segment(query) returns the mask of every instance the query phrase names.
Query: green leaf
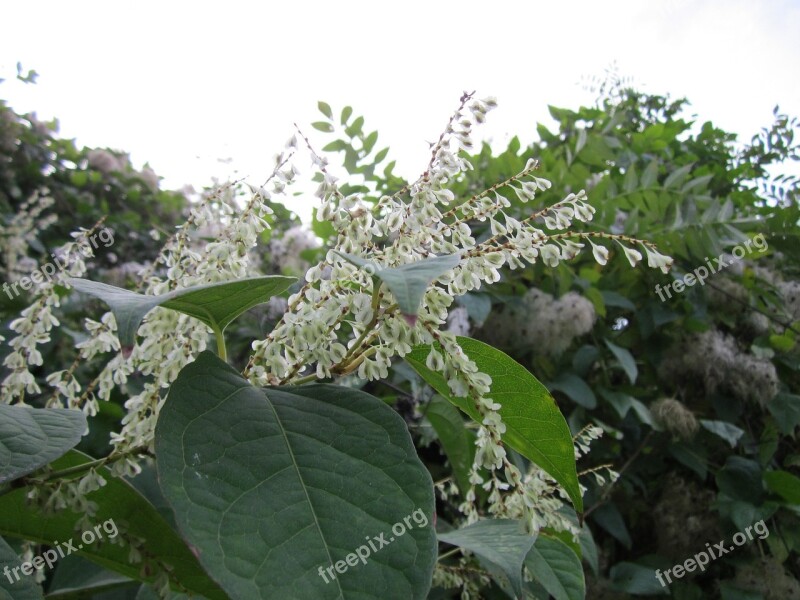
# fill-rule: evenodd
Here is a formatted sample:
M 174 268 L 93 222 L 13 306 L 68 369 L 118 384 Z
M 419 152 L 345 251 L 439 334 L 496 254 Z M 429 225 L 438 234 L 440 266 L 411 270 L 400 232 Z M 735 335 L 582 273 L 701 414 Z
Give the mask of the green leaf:
M 590 528 L 587 523 L 583 523 L 579 533 L 579 542 L 583 560 L 590 566 L 595 575 L 599 575 L 599 559 L 598 550 Z
M 544 386 L 522 366 L 504 353 L 480 341 L 464 337 L 457 337 L 458 342 L 468 357 L 475 362 L 479 370 L 492 378 L 490 396 L 501 405 L 499 412 L 507 429 L 503 439 L 508 445 L 539 466 L 564 487 L 577 511 L 582 511 L 583 504 L 578 481 L 571 434 L 568 426 L 552 397 Z M 425 364 L 431 346 L 425 345 L 414 347 L 405 359 L 427 383 L 477 422 L 481 423 L 482 419 L 470 399 L 453 397 L 445 380 L 440 373 L 432 372 Z
M 547 387 L 551 390 L 562 392 L 578 404 L 588 409 L 594 409 L 597 405 L 597 400 L 593 391 L 583 379 L 572 373 L 562 373 L 556 380 L 549 382 Z
M 607 503 L 598 507 L 592 514 L 592 516 L 596 523 L 615 538 L 629 550 L 632 546 L 632 540 L 625 523 L 624 519 L 619 511 L 613 503 Z
M 764 473 L 763 477 L 768 489 L 776 493 L 790 503 L 800 505 L 800 478 L 786 471 L 780 470 L 775 471 L 769 471 Z
M 386 147 L 376 153 L 373 163 L 373 164 L 377 165 L 381 163 L 386 157 L 387 156 L 389 151 L 389 147 Z
M 611 569 L 609 574 L 614 590 L 625 592 L 630 594 L 651 595 L 669 595 L 668 587 L 660 584 L 656 576 L 656 571 L 652 568 L 630 562 L 621 562 L 614 565 Z
M 43 600 L 43 590 L 35 581 L 32 574 L 27 575 L 20 571 L 22 563 L 15 552 L 1 536 L 0 539 L 0 583 L 0 599 L 5 600 Z
M 537 537 L 524 531 L 521 522 L 504 519 L 488 519 L 479 521 L 460 529 L 438 534 L 440 541 L 468 550 L 497 567 L 508 579 L 511 586 L 518 596 L 522 596 L 522 565 Z
M 311 123 L 313 128 L 326 133 L 333 133 L 334 129 L 333 125 L 327 122 L 321 121 Z
M 415 322 L 416 318 L 423 296 L 433 281 L 458 265 L 460 261 L 460 254 L 454 254 L 428 258 L 396 267 L 381 268 L 370 261 L 350 254 L 334 251 L 346 260 L 361 268 L 371 269 L 372 274 L 382 280 L 393 294 L 401 311 L 411 323 Z
M 323 101 L 318 101 L 318 107 L 319 111 L 329 119 L 333 118 L 332 110 L 329 104 Z
M 452 467 L 456 482 L 459 488 L 463 493 L 470 488 L 469 475 L 475 453 L 475 443 L 476 433 L 466 428 L 462 415 L 453 405 L 439 395 L 434 395 L 424 413 L 431 424 Z
M 149 558 L 171 567 L 172 578 L 188 590 L 214 600 L 226 600 L 226 596 L 205 573 L 192 552 L 152 505 L 143 498 L 128 482 L 115 476 L 103 466 L 96 471 L 106 480 L 106 485 L 85 495 L 86 500 L 94 502 L 99 506 L 92 520 L 98 527 L 111 521 L 107 528 L 113 531 L 99 530 L 110 538 L 115 528 L 144 541 Z M 84 515 L 65 510 L 51 515 L 46 515 L 25 501 L 30 488 L 22 487 L 11 491 L 0 497 L 0 534 L 52 545 L 54 541 L 62 544 L 79 536 L 83 529 L 75 527 Z M 153 582 L 153 576 L 142 577 L 142 563 L 131 564 L 128 559 L 130 548 L 110 543 L 89 545 L 79 548 L 76 542 L 76 553 L 99 565 L 139 581 Z M 56 470 L 71 468 L 92 461 L 90 457 L 74 449 L 50 465 Z M 149 564 L 150 573 L 156 568 L 155 564 Z M 68 548 L 63 548 L 66 554 L 73 555 Z
M 616 345 L 607 339 L 606 338 L 605 343 L 617 359 L 620 365 L 625 372 L 631 384 L 635 384 L 638 375 L 638 371 L 635 360 L 629 350 Z
M 647 166 L 643 172 L 640 183 L 642 188 L 650 188 L 656 181 L 658 173 L 658 167 L 659 167 L 657 159 L 653 159 Z
M 159 481 L 184 536 L 200 550 L 200 562 L 233 598 L 364 598 L 371 590 L 388 589 L 401 598 L 424 598 L 429 588 L 436 557 L 436 542 L 433 530 L 434 495 L 431 477 L 419 459 L 403 419 L 385 403 L 365 393 L 341 386 L 325 385 L 260 389 L 251 386 L 240 374 L 207 350 L 183 370 L 171 387 L 157 424 L 155 442 Z M 392 545 L 381 549 L 380 536 Z M 367 544 L 374 540 L 375 551 Z
M 733 449 L 737 445 L 738 441 L 744 434 L 744 430 L 741 429 L 730 423 L 724 421 L 699 419 L 699 421 L 702 427 L 718 436 L 728 442 Z
M 743 531 L 749 526 L 753 525 L 759 521 L 770 519 L 780 507 L 778 503 L 769 501 L 765 502 L 760 506 L 755 506 L 750 503 L 722 497 L 717 500 L 716 504 L 718 507 L 720 516 L 731 520 L 738 530 Z
M 585 596 L 585 583 L 582 565 L 580 560 L 573 550 L 566 544 L 557 538 L 541 533 L 526 558 L 525 565 L 531 574 L 547 591 L 556 600 L 583 600 Z
M 708 470 L 708 460 L 703 446 L 689 446 L 682 442 L 680 443 L 674 443 L 669 446 L 668 452 L 679 462 L 696 473 L 701 480 L 705 481 Z
M 623 182 L 623 191 L 629 194 L 637 188 L 639 184 L 639 180 L 637 176 L 635 167 L 632 163 L 628 168 L 625 174 Z
M 763 495 L 762 471 L 757 462 L 738 456 L 729 456 L 724 466 L 716 473 L 716 483 L 720 491 L 733 499 L 751 503 L 755 505 L 760 505 Z
M 378 139 L 378 131 L 373 131 L 364 139 L 363 144 L 363 150 L 367 155 L 373 148 Z
M 348 146 L 347 142 L 341 139 L 337 139 L 329 143 L 321 149 L 325 152 L 329 152 L 340 151 L 345 150 Z
M 784 393 L 779 393 L 769 401 L 767 406 L 774 419 L 779 430 L 785 435 L 792 435 L 795 429 L 800 423 L 800 396 Z
M 668 174 L 664 181 L 663 186 L 666 189 L 680 186 L 686 178 L 694 165 L 691 163 L 674 170 Z
M 145 295 L 109 285 L 84 279 L 70 279 L 70 284 L 78 291 L 95 296 L 108 304 L 116 318 L 120 342 L 124 346 L 133 346 L 135 335 L 142 320 L 149 311 L 158 306 L 178 311 L 198 319 L 220 334 L 229 323 L 245 311 L 268 300 L 272 296 L 282 292 L 295 282 L 296 278 L 280 276 L 264 276 L 203 285 L 177 290 L 160 295 Z
M 601 290 L 602 297 L 606 306 L 622 308 L 628 310 L 636 310 L 636 306 L 627 298 L 616 292 L 608 290 Z
M 341 117 L 340 121 L 342 125 L 346 125 L 346 124 L 353 112 L 353 108 L 350 106 L 345 106 L 341 113 Z
M 81 411 L 65 409 L 49 408 L 36 409 L 28 406 L 13 406 L 0 403 L 0 484 L 13 480 L 28 474 L 58 458 L 78 444 L 87 426 L 86 418 Z
M 364 124 L 364 116 L 359 116 L 347 127 L 345 131 L 351 138 L 356 136 L 362 133 L 362 129 Z

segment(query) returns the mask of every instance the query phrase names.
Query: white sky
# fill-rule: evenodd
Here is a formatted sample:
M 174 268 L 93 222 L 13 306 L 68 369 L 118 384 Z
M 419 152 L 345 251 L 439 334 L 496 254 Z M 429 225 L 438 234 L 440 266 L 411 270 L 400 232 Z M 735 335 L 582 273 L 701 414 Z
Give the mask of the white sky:
M 788 113 L 800 116 L 800 3 L 796 0 L 543 2 L 459 1 L 354 2 L 313 1 L 253 2 L 161 2 L 13 2 L 3 6 L 3 32 L 0 43 L 0 95 L 18 110 L 36 110 L 40 118 L 59 117 L 62 134 L 84 145 L 128 150 L 137 166 L 148 161 L 169 187 L 208 185 L 212 176 L 245 175 L 258 184 L 268 175 L 272 158 L 292 132 L 292 122 L 298 121 L 319 148 L 330 138 L 311 129 L 308 123 L 319 118 L 315 101 L 325 99 L 337 110 L 348 103 L 366 117 L 366 128 L 380 131 L 378 146 L 390 145 L 401 175 L 415 176 L 427 162 L 427 141 L 435 139 L 466 88 L 499 98 L 499 108 L 491 113 L 481 136 L 503 143 L 516 133 L 527 143 L 535 138 L 535 122 L 550 123 L 546 104 L 575 108 L 593 97 L 581 87 L 581 77 L 600 75 L 613 61 L 645 91 L 689 97 L 693 112 L 747 138 L 769 122 L 776 102 Z M 41 74 L 37 86 L 25 86 L 13 80 L 17 60 Z M 232 158 L 230 167 L 217 160 Z

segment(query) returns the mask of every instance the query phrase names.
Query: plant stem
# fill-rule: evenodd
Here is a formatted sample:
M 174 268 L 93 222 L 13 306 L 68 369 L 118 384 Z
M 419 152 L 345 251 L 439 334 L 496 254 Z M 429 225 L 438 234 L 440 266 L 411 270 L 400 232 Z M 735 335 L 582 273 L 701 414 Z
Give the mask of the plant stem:
M 217 345 L 217 349 L 218 355 L 223 361 L 227 363 L 227 354 L 225 341 L 223 333 L 215 323 L 212 327 L 215 337 Z
M 449 557 L 461 551 L 461 547 L 457 547 L 440 555 L 437 559 L 437 561 L 440 561 Z
M 317 375 L 315 373 L 300 378 L 295 380 L 290 383 L 293 385 L 301 385 L 305 383 L 311 382 L 317 379 Z

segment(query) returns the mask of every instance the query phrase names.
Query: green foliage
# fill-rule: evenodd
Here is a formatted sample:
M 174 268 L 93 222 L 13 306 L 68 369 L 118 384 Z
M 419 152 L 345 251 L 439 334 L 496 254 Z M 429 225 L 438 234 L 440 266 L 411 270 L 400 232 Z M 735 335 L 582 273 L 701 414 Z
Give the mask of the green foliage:
M 104 567 L 140 581 L 153 581 L 157 565 L 170 565 L 173 586 L 200 594 L 211 600 L 227 598 L 204 572 L 191 550 L 153 506 L 130 483 L 113 475 L 108 469 L 101 467 L 97 473 L 106 480 L 103 486 L 85 494 L 85 501 L 95 503 L 97 508 L 91 518 L 66 510 L 55 512 L 30 505 L 25 497 L 35 484 L 33 478 L 28 486 L 19 488 L 0 496 L 0 534 L 34 541 L 40 544 L 58 544 L 74 540 L 75 552 L 64 546 L 63 551 L 68 555 L 73 554 L 87 558 Z M 94 461 L 84 454 L 73 450 L 51 464 L 51 469 L 41 477 L 74 477 L 86 471 Z M 89 545 L 80 545 L 80 533 L 90 524 L 89 530 L 110 520 L 118 532 L 130 546 L 117 545 L 110 539 L 113 529 L 102 542 Z M 131 546 L 136 547 L 144 556 L 144 564 L 132 564 L 130 560 Z

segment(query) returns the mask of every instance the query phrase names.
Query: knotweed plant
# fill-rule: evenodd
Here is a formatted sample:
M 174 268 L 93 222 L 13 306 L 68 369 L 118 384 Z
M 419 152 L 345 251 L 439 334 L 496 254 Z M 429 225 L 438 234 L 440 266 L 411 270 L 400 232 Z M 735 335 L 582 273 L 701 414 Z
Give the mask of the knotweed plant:
M 81 280 L 86 266 L 77 258 L 59 280 L 36 288 L 33 305 L 14 321 L 2 390 L 4 403 L 70 408 L 92 416 L 135 372 L 146 377 L 142 389 L 128 393 L 120 432 L 112 434 L 112 454 L 68 470 L 70 479 L 54 468 L 26 478 L 28 498 L 49 509 L 72 507 L 90 521 L 99 507 L 86 497 L 106 484 L 109 474 L 134 477 L 146 462 L 157 462 L 162 489 L 175 510 L 180 530 L 198 551 L 200 564 L 230 597 L 247 597 L 247 585 L 255 585 L 261 594 L 276 593 L 280 585 L 213 559 L 218 549 L 225 556 L 225 533 L 211 541 L 205 538 L 194 511 L 214 505 L 217 514 L 225 514 L 230 482 L 214 470 L 226 453 L 208 459 L 215 438 L 172 454 L 170 443 L 190 438 L 185 428 L 180 436 L 172 428 L 193 426 L 169 411 L 185 400 L 202 421 L 203 398 L 209 395 L 209 411 L 256 392 L 276 422 L 292 460 L 286 467 L 306 482 L 319 474 L 303 470 L 301 446 L 320 431 L 289 435 L 304 421 L 281 412 L 323 397 L 327 400 L 304 418 L 310 420 L 338 407 L 327 426 L 337 435 L 324 446 L 330 451 L 359 422 L 356 414 L 345 428 L 342 415 L 364 399 L 351 383 L 388 379 L 394 362 L 403 357 L 434 387 L 476 421 L 474 461 L 460 489 L 452 480 L 441 493 L 456 498 L 466 527 L 490 516 L 521 521 L 530 535 L 545 526 L 577 535 L 576 525 L 557 514 L 563 500 L 581 503 L 574 462 L 600 430 L 591 428 L 573 439 L 544 388 L 540 410 L 557 417 L 567 439 L 541 441 L 521 429 L 514 412 L 504 413 L 505 383 L 484 365 L 487 351 L 492 360 L 514 361 L 446 329 L 455 298 L 500 281 L 503 269 L 523 269 L 539 261 L 552 268 L 589 248 L 597 262 L 605 265 L 616 246 L 634 268 L 646 254 L 648 266 L 667 271 L 672 261 L 646 241 L 622 235 L 571 230 L 575 222 L 590 222 L 595 211 L 583 190 L 541 207 L 538 197 L 552 187 L 532 159 L 520 173 L 470 197 L 457 197 L 450 188 L 472 166 L 464 154 L 473 147 L 472 133 L 497 103 L 491 98 L 480 100 L 466 93 L 431 150 L 427 166 L 419 179 L 373 203 L 361 194 L 345 195 L 327 163 L 302 133 L 291 139 L 268 181 L 242 197 L 239 184 L 225 185 L 204 196 L 140 278 L 139 294 Z M 240 374 L 228 366 L 223 330 L 231 318 L 291 284 L 260 275 L 251 253 L 268 225 L 270 199 L 284 195 L 300 173 L 294 162 L 300 143 L 307 147 L 319 177 L 317 219 L 331 224 L 335 233 L 322 260 L 310 267 L 289 296 L 282 317 L 267 337 L 252 342 L 252 354 Z M 365 473 L 351 472 L 326 481 L 326 499 L 314 499 L 315 486 L 301 486 L 321 536 L 320 565 L 337 564 L 334 548 L 350 548 L 325 524 L 344 510 L 331 499 L 347 496 L 346 487 L 361 485 L 368 466 L 393 477 L 395 493 L 402 498 L 412 479 L 431 492 L 408 493 L 433 511 L 433 485 L 415 455 L 400 460 L 417 478 L 403 479 L 357 444 L 381 443 L 389 455 L 406 442 L 394 442 L 395 413 L 387 419 L 383 437 L 366 427 L 344 454 L 365 464 Z M 85 319 L 86 340 L 77 345 L 74 366 L 47 375 L 48 390 L 40 389 L 30 369 L 42 363 L 39 349 L 59 322 L 52 312 L 59 306 L 58 286 L 93 293 L 113 309 L 96 320 Z M 400 573 L 409 597 L 424 597 L 437 555 L 431 531 L 403 537 L 412 548 L 424 566 L 366 563 L 335 580 L 340 596 L 314 573 L 296 575 L 322 597 L 345 597 L 380 577 L 382 567 Z M 361 542 L 402 516 L 395 507 L 383 515 L 368 498 L 380 478 L 375 472 L 357 500 Z M 278 501 L 266 496 L 251 509 L 276 527 L 270 534 L 281 539 Z M 259 420 L 254 416 L 225 434 L 224 448 L 237 447 Z M 77 366 L 100 358 L 106 362 L 94 381 L 77 381 Z M 470 587 L 459 566 L 436 575 L 440 583 Z M 138 558 L 148 559 L 147 540 L 132 533 L 127 537 Z M 526 219 L 510 217 L 511 196 L 532 207 Z M 167 567 L 160 588 L 190 589 Z M 532 462 L 524 473 L 510 457 L 508 443 Z M 174 456 L 185 458 L 179 487 L 171 487 Z M 550 459 L 559 452 L 572 462 L 572 476 Z M 196 233 L 218 223 L 216 239 L 205 243 Z M 213 478 L 201 501 L 187 489 Z M 315 572 L 307 545 L 297 563 Z M 216 338 L 217 358 L 206 351 L 210 329 Z M 249 481 L 242 496 L 252 492 L 268 479 Z M 341 394 L 357 394 L 340 406 L 336 402 Z M 351 385 L 333 387 L 319 383 L 341 380 Z M 288 547 L 282 566 L 296 559 Z M 227 412 L 216 419 L 244 418 Z M 260 522 L 239 525 L 261 530 Z M 333 478 L 338 463 L 327 466 Z M 259 538 L 268 553 L 270 540 Z M 230 394 L 216 389 L 231 384 Z

